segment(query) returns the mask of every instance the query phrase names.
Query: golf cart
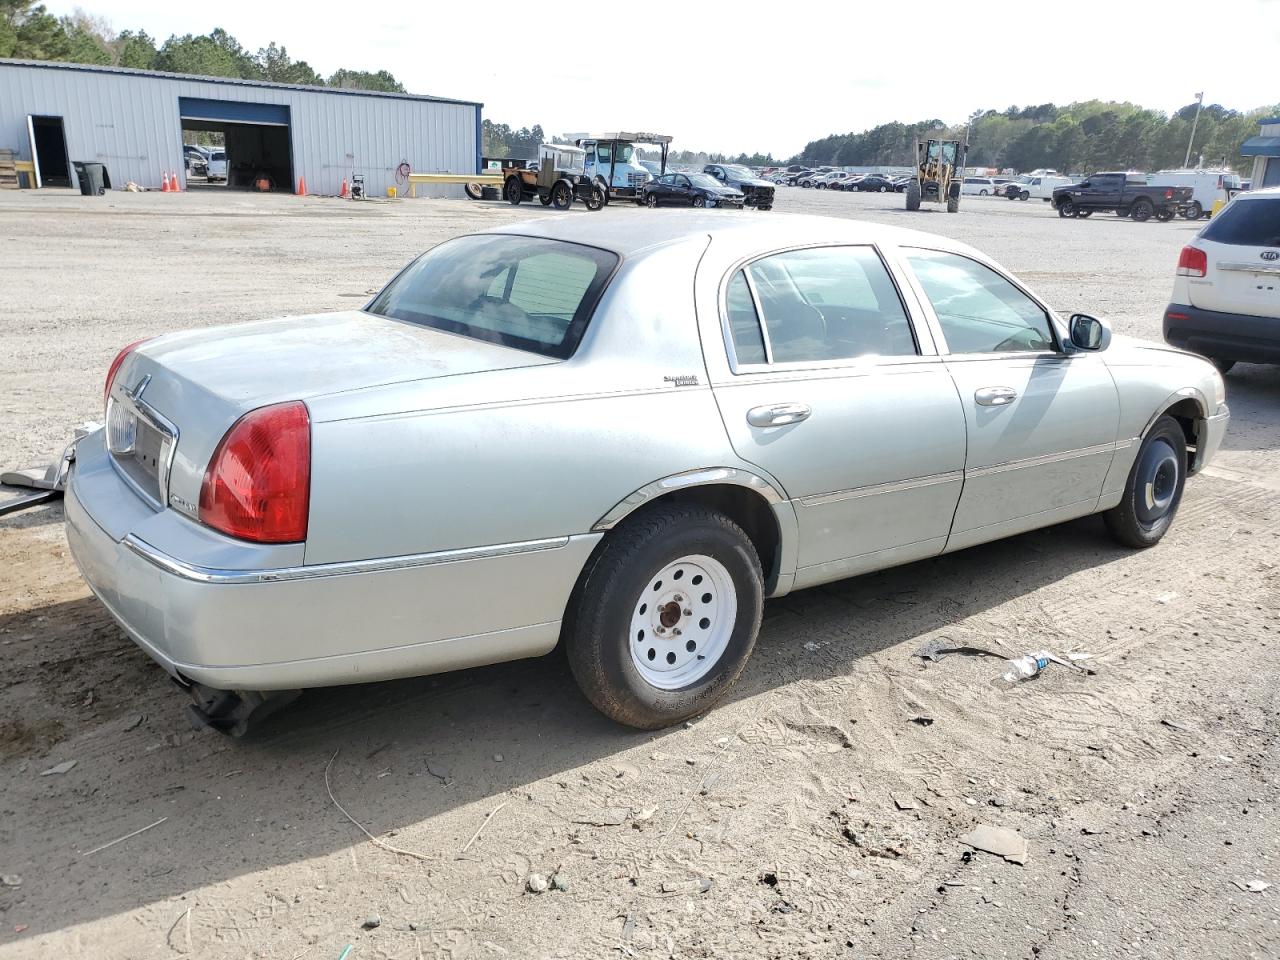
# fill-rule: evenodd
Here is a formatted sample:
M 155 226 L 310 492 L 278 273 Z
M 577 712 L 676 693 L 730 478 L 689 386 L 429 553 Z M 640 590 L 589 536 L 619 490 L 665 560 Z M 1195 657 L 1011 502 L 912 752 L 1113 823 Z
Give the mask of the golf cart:
M 648 133 L 615 132 L 584 137 L 577 140 L 577 145 L 585 150 L 585 173 L 606 189 L 606 203 L 615 198 L 626 198 L 642 205 L 645 184 L 665 173 L 671 136 Z M 636 155 L 636 143 L 658 146 L 660 150 L 659 173 L 655 175 L 643 165 Z
M 576 199 L 592 211 L 600 210 L 606 202 L 603 188 L 584 173 L 584 151 L 577 147 L 555 144 L 542 144 L 539 148 L 539 157 L 536 169 L 509 168 L 504 171 L 503 197 L 512 205 L 536 198 L 545 206 L 552 206 L 558 210 L 568 210 Z

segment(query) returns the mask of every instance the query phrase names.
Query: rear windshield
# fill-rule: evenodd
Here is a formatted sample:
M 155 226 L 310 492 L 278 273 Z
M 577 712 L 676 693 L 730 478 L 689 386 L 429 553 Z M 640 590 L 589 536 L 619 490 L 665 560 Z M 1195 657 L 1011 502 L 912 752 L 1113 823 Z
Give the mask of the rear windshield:
M 369 312 L 457 334 L 561 359 L 571 356 L 582 336 L 605 285 L 619 259 L 615 254 L 591 247 L 540 238 L 494 235 L 462 237 L 442 244 L 425 253 L 393 280 L 367 308 Z
M 1201 235 L 1204 239 L 1225 244 L 1252 246 L 1280 247 L 1280 196 L 1266 198 L 1244 199 L 1234 202 L 1215 215 Z

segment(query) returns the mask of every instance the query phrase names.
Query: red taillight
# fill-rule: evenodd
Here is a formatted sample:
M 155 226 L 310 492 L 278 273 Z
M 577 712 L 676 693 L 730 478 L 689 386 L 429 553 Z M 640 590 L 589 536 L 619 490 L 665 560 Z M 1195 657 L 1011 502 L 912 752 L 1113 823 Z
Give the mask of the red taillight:
M 120 367 L 127 356 L 141 344 L 146 340 L 140 340 L 132 343 L 123 348 L 116 356 L 108 368 L 104 389 L 104 406 L 112 387 L 114 379 Z
M 1173 199 L 1173 192 L 1172 188 L 1165 190 L 1164 197 L 1166 199 Z
M 310 466 L 310 421 L 305 403 L 294 401 L 252 410 L 236 421 L 218 445 L 206 471 L 200 494 L 199 513 L 200 521 L 232 537 L 263 543 L 285 543 L 305 540 L 308 526 Z
M 1204 251 L 1192 246 L 1186 246 L 1181 251 L 1177 267 L 1176 274 L 1180 276 L 1203 277 L 1207 274 L 1207 256 Z

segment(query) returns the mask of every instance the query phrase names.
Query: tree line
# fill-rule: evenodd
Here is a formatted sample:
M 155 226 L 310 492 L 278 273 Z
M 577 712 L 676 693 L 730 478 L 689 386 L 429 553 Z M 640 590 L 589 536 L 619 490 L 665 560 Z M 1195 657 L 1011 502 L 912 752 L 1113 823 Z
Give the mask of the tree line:
M 1195 102 L 1169 115 L 1125 102 L 1091 100 L 1062 106 L 1052 104 L 977 111 L 967 124 L 969 166 L 1007 168 L 1022 171 L 1044 168 L 1083 174 L 1103 169 L 1131 169 L 1152 170 L 1182 166 L 1190 143 L 1191 164 L 1224 165 L 1243 172 L 1251 165 L 1238 152 L 1244 140 L 1257 134 L 1259 119 L 1280 113 L 1280 105 L 1239 112 L 1216 103 L 1203 106 L 1197 123 Z M 811 165 L 854 166 L 911 166 L 913 145 L 917 138 L 965 139 L 966 125 L 931 119 L 909 124 L 887 123 L 859 133 L 835 134 L 808 143 L 790 162 Z
M 208 34 L 171 36 L 161 44 L 143 30 L 115 32 L 106 20 L 78 10 L 70 16 L 56 17 L 42 5 L 23 0 L 0 0 L 0 57 L 95 64 L 178 73 L 387 92 L 405 92 L 404 86 L 389 72 L 340 68 L 325 79 L 304 60 L 292 60 L 284 46 L 273 42 L 255 52 L 248 51 L 226 31 L 218 27 Z

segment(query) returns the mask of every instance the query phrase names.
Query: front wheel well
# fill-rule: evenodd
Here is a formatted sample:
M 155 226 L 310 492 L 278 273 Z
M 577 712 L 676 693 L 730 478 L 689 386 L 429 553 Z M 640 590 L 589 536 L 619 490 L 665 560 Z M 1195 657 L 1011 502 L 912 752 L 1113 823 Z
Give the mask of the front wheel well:
M 1196 400 L 1188 397 L 1177 402 L 1165 410 L 1162 415 L 1170 417 L 1180 426 L 1186 441 L 1189 455 L 1190 471 L 1193 472 L 1199 468 L 1198 457 L 1198 440 L 1205 418 L 1205 414 Z

